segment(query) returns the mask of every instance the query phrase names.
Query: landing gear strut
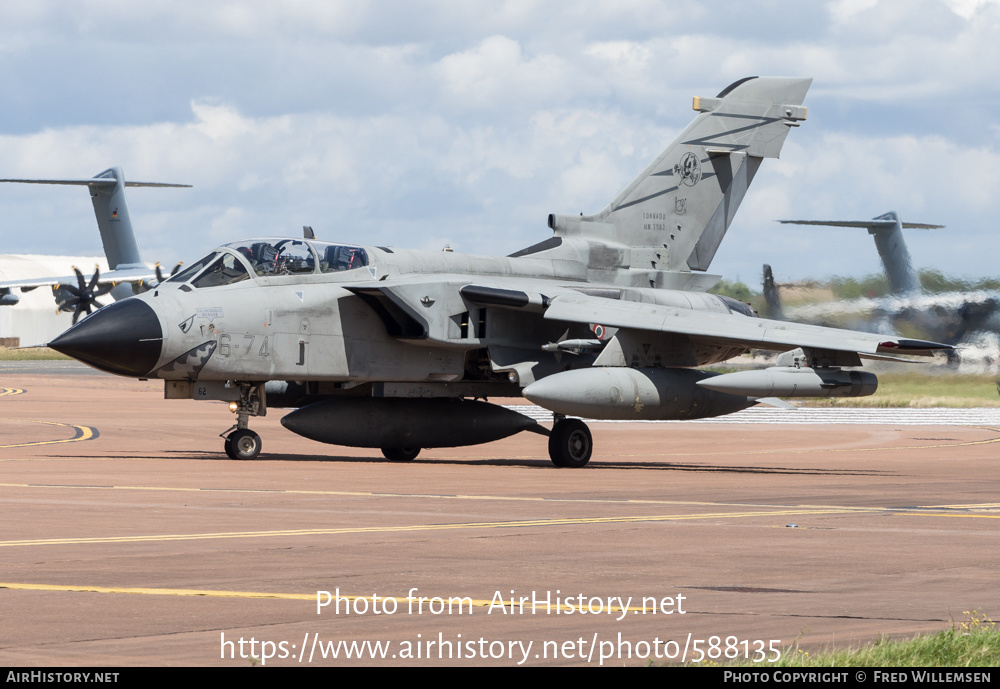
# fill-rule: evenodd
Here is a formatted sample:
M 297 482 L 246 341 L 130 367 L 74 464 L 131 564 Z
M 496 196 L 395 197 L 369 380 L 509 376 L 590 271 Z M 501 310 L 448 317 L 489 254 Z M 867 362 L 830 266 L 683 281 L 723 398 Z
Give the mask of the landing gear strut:
M 239 386 L 240 394 L 240 402 L 230 402 L 230 407 L 237 415 L 237 423 L 222 435 L 225 439 L 224 449 L 228 457 L 235 460 L 253 460 L 259 455 L 262 445 L 261 436 L 248 428 L 250 416 L 263 416 L 266 412 L 266 401 L 264 397 L 264 385 L 253 383 L 233 383 Z
M 567 468 L 580 468 L 586 465 L 591 457 L 593 446 L 592 436 L 586 424 L 578 419 L 568 419 L 564 417 L 557 416 L 549 438 L 548 446 L 550 458 L 555 466 Z

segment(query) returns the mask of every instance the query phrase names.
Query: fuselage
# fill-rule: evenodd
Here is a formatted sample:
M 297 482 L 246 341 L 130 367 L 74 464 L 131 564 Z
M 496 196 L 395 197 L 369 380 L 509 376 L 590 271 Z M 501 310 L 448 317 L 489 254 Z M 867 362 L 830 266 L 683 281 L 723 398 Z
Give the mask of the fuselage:
M 352 385 L 371 381 L 444 382 L 491 379 L 492 373 L 503 373 L 503 355 L 511 350 L 528 351 L 540 366 L 536 376 L 593 363 L 593 354 L 574 355 L 542 352 L 542 346 L 562 340 L 593 337 L 585 328 L 545 320 L 541 313 L 548 299 L 570 289 L 600 296 L 746 317 L 756 315 L 744 304 L 706 293 L 594 283 L 585 265 L 566 256 L 573 246 L 558 247 L 527 256 L 491 257 L 273 238 L 242 241 L 220 247 L 152 290 L 93 315 L 60 338 L 63 351 L 112 373 L 169 380 L 260 381 L 274 380 L 323 381 Z M 691 366 L 723 360 L 741 352 L 740 348 L 698 346 L 695 342 L 663 342 L 657 366 Z M 143 330 L 132 337 L 133 346 L 111 346 L 127 328 Z M 501 355 L 473 354 L 492 349 Z M 623 283 L 617 272 L 609 276 Z

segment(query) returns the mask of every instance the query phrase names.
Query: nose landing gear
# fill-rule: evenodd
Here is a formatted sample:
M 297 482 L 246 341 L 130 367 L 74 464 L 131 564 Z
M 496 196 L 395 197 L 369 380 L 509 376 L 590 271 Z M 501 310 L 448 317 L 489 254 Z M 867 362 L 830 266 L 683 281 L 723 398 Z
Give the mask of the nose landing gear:
M 226 436 L 224 445 L 226 453 L 231 459 L 238 460 L 251 460 L 257 457 L 262 446 L 262 442 L 260 436 L 255 432 L 247 428 L 242 429 L 238 429 Z
M 259 435 L 248 428 L 250 416 L 264 416 L 266 412 L 266 401 L 263 384 L 249 383 L 233 383 L 239 386 L 240 394 L 240 402 L 230 402 L 230 409 L 237 414 L 237 423 L 221 435 L 225 440 L 224 448 L 228 457 L 235 460 L 252 460 L 258 456 L 262 447 L 262 441 Z

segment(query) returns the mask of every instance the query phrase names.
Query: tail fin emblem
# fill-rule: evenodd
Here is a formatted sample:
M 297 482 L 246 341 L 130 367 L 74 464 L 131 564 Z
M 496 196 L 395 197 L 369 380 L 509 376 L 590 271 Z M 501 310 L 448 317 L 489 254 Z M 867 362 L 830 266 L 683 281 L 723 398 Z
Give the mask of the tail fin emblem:
M 682 183 L 688 186 L 694 186 L 701 180 L 701 164 L 696 154 L 692 152 L 687 152 L 681 159 L 679 163 L 675 164 L 674 169 L 675 176 L 679 177 Z

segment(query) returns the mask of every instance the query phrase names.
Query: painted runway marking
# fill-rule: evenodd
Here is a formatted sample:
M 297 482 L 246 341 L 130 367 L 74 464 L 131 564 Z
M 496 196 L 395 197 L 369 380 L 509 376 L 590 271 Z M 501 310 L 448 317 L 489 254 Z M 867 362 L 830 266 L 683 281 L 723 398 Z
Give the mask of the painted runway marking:
M 613 504 L 617 505 L 644 504 L 688 506 L 739 507 L 758 507 L 766 509 L 788 508 L 788 505 L 770 505 L 766 504 L 619 498 L 568 498 L 541 496 L 505 496 L 501 495 L 413 493 L 361 491 L 339 491 L 283 489 L 196 488 L 160 486 L 120 486 L 108 485 L 0 483 L 0 488 L 59 489 L 146 491 L 239 494 L 289 495 L 308 495 L 339 497 L 356 497 L 460 500 L 551 503 Z M 826 505 L 796 505 L 795 508 L 813 508 L 826 509 Z M 867 511 L 873 509 L 868 507 L 853 508 L 837 506 L 837 509 Z
M 214 597 L 227 598 L 276 599 L 316 602 L 319 594 L 308 594 L 214 590 L 84 586 L 78 585 L 55 585 L 0 582 L 0 589 L 60 592 L 81 592 L 193 597 Z M 510 601 L 497 602 L 493 599 L 488 600 L 457 596 L 437 597 L 458 604 L 486 608 L 495 607 L 512 608 Z M 605 613 L 628 612 L 638 613 L 657 612 L 657 608 L 637 606 L 624 607 L 605 604 L 603 600 L 601 611 Z M 378 596 L 381 601 L 393 600 L 396 604 L 417 604 L 422 602 L 425 606 L 432 596 L 408 597 Z M 570 604 L 543 603 L 539 600 L 533 607 L 546 611 L 557 610 L 576 612 L 575 606 Z M 340 598 L 352 602 L 356 600 L 371 600 L 371 595 L 363 596 L 339 594 Z
M 821 453 L 882 452 L 900 450 L 923 450 L 995 444 L 1000 443 L 1000 435 L 996 437 L 983 440 L 921 445 L 832 448 L 808 448 L 718 451 L 714 452 L 689 452 L 667 453 L 642 452 L 629 454 L 619 453 L 620 454 L 603 453 L 599 459 L 589 466 L 588 471 L 601 468 L 601 461 L 617 458 L 628 457 L 703 457 L 726 456 L 778 455 Z M 970 427 L 994 432 L 1000 434 L 1000 427 L 974 425 Z M 511 459 L 538 459 L 538 456 L 511 457 Z M 450 460 L 463 459 L 477 459 L 472 457 L 461 458 L 457 457 L 449 457 Z M 647 422 L 651 423 L 675 423 L 673 422 Z
M 825 425 L 834 424 L 857 425 L 1000 425 L 1000 408 L 893 408 L 859 407 L 820 408 L 800 407 L 792 410 L 758 406 L 720 417 L 682 421 L 643 421 L 639 420 L 613 421 L 594 419 L 583 419 L 595 423 L 660 423 L 673 424 L 684 423 L 707 424 L 812 424 Z M 552 421 L 552 412 L 536 405 L 524 404 L 504 406 L 546 424 Z
M 631 454 L 606 455 L 610 457 L 691 457 L 736 455 L 740 456 L 749 455 L 768 455 L 791 454 L 820 453 L 879 452 L 902 450 L 923 450 L 995 444 L 1000 442 L 1000 436 L 984 440 L 922 445 L 902 446 L 891 446 L 840 448 L 817 448 L 777 449 L 710 452 L 656 453 L 647 452 Z M 1000 427 L 975 426 L 974 427 L 1000 434 Z
M 762 510 L 783 510 L 787 509 L 806 510 L 810 513 L 834 509 L 839 513 L 868 513 L 882 511 L 897 513 L 906 512 L 922 515 L 925 509 L 931 515 L 949 516 L 955 510 L 984 512 L 1000 510 L 1000 503 L 953 504 L 943 505 L 921 505 L 901 507 L 820 505 L 803 504 L 793 505 L 782 504 L 614 498 L 561 498 L 553 497 L 462 494 L 409 493 L 389 492 L 219 488 L 195 488 L 160 486 L 123 486 L 105 485 L 0 483 L 0 488 L 110 490 L 156 492 L 176 492 L 214 494 L 249 494 L 281 496 L 313 495 L 336 497 L 364 497 L 398 499 L 495 501 L 510 502 L 596 504 L 629 505 L 667 505 L 693 507 L 738 508 L 754 508 Z
M 1000 515 L 970 514 L 958 514 L 941 512 L 933 513 L 927 513 L 912 511 L 904 512 L 907 516 L 930 516 L 952 518 L 969 518 L 992 519 L 1000 519 Z
M 39 441 L 15 444 L 0 445 L 0 449 L 7 448 L 14 448 L 29 447 L 85 441 L 99 437 L 99 433 L 97 429 L 93 427 L 65 423 L 7 418 L 0 418 L 0 421 L 13 421 L 21 423 L 32 423 L 74 429 L 75 433 L 72 438 L 44 441 Z
M 989 510 L 1000 509 L 1000 503 L 981 503 L 979 504 L 966 504 L 942 505 L 928 506 L 932 509 L 970 509 Z
M 314 536 L 325 536 L 382 533 L 387 533 L 545 527 L 658 522 L 716 519 L 760 518 L 868 513 L 904 514 L 923 516 L 956 516 L 944 513 L 937 515 L 914 508 L 892 508 L 878 507 L 866 508 L 819 507 L 815 508 L 799 508 L 688 514 L 534 519 L 510 521 L 407 525 L 258 531 L 91 537 L 81 537 L 0 541 L 0 548 L 34 546 L 169 542 L 182 541 Z M 996 518 L 992 515 L 960 515 L 970 517 Z
M 646 457 L 704 457 L 727 456 L 790 455 L 814 453 L 835 453 L 878 452 L 902 450 L 924 450 L 996 444 L 1000 443 L 1000 427 L 988 426 L 971 426 L 979 429 L 998 433 L 997 437 L 981 440 L 891 447 L 887 446 L 835 448 L 802 448 L 697 452 L 655 453 L 651 452 L 606 454 L 589 466 L 588 472 L 601 469 L 601 461 L 619 458 Z M 156 461 L 156 458 L 146 457 L 53 457 L 37 458 L 27 457 L 25 458 L 0 458 L 0 461 L 78 461 L 82 460 L 119 461 Z M 12 445 L 0 445 L 0 449 L 80 441 L 98 437 L 97 428 L 31 420 L 29 423 L 40 423 L 75 428 L 79 431 L 88 431 L 93 434 L 85 438 L 79 435 L 71 439 Z M 478 461 L 483 457 L 461 456 L 452 456 L 439 458 L 454 461 L 467 460 Z M 509 460 L 548 459 L 539 455 L 504 457 Z M 371 457 L 372 461 L 382 462 L 381 457 Z M 0 419 L 4 420 L 17 421 L 16 419 Z M 429 460 L 433 462 L 434 458 L 430 456 Z M 264 458 L 257 461 L 268 461 Z M 746 467 L 733 467 L 737 469 Z
M 7 396 L 11 396 L 16 395 L 23 394 L 27 391 L 25 389 L 9 388 L 0 387 L 0 397 Z
M 985 445 L 1000 443 L 1000 436 L 984 440 L 924 445 L 881 447 L 846 448 L 779 450 L 749 451 L 730 454 L 786 454 L 791 453 L 798 454 L 806 452 L 829 453 L 854 452 L 890 451 L 901 450 L 920 450 Z M 1000 427 L 975 426 L 974 427 L 1000 434 Z M 713 454 L 726 454 L 724 453 L 709 453 Z
M 144 588 L 59 585 L 32 584 L 22 583 L 0 582 L 0 588 L 16 590 L 70 592 L 115 593 L 151 595 L 181 596 L 200 597 L 269 598 L 315 601 L 315 594 L 296 594 L 207 590 L 184 589 Z

